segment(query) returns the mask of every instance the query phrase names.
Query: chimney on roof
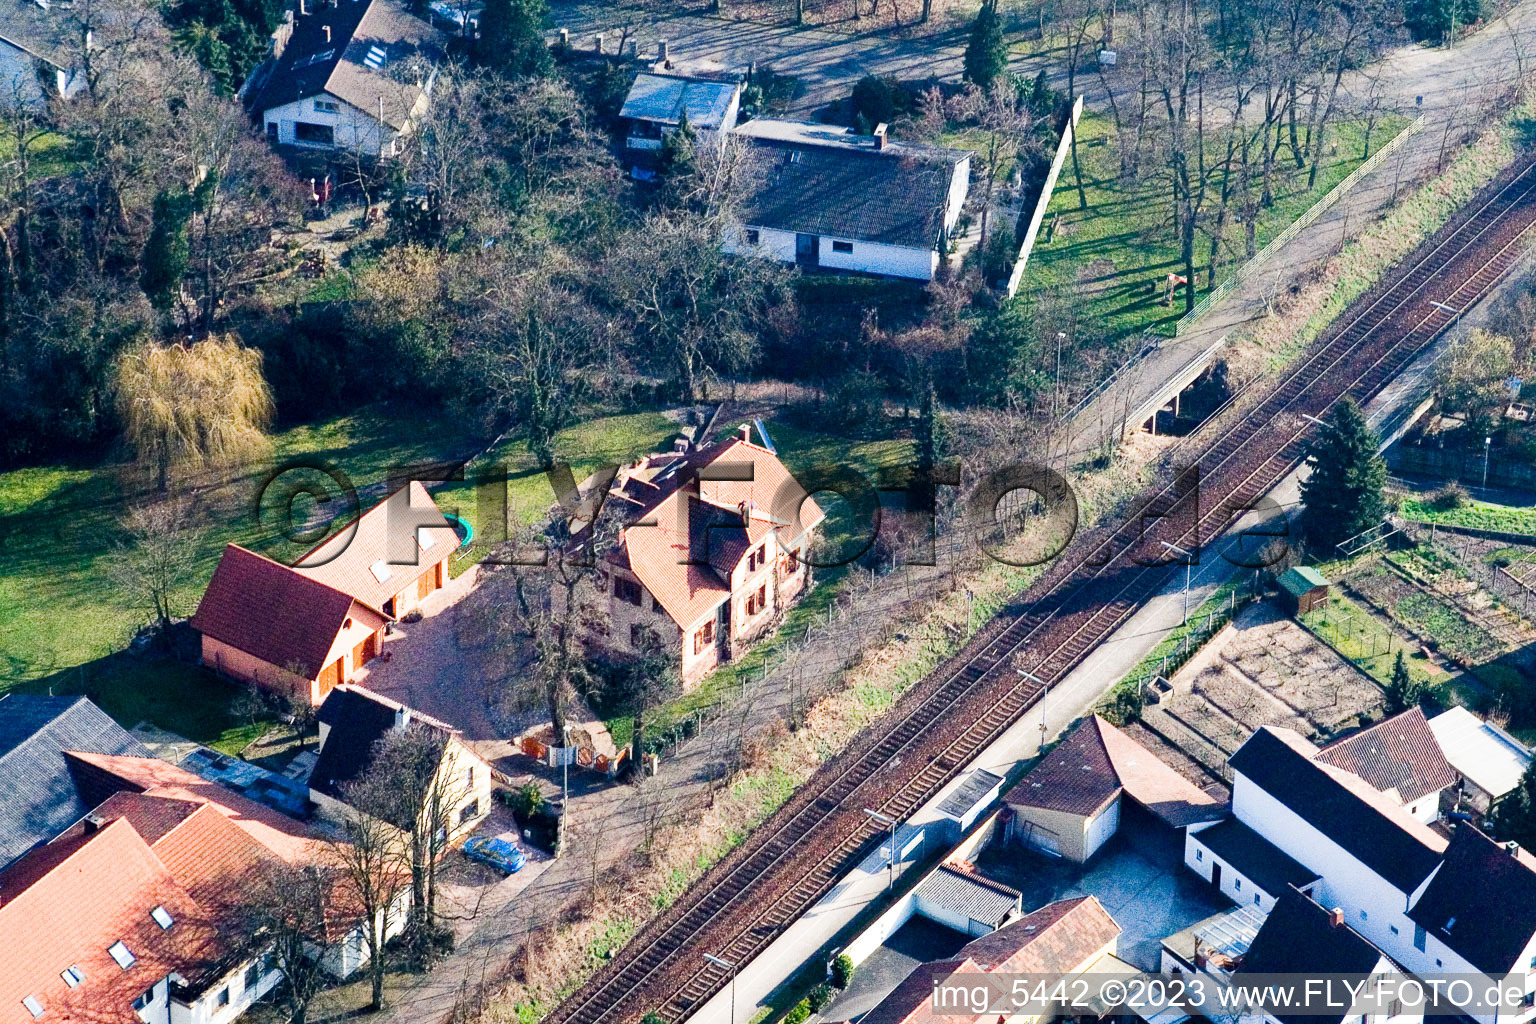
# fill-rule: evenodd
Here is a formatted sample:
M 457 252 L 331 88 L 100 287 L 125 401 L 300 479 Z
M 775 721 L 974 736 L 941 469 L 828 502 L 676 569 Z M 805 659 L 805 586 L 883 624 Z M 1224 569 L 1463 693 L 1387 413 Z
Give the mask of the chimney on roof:
M 325 40 L 326 44 L 330 44 L 332 40 L 332 33 L 330 25 L 325 25 L 323 28 Z
M 1514 841 L 1509 841 L 1505 843 L 1505 849 L 1508 854 L 1513 857 L 1518 857 L 1520 846 L 1518 842 Z
M 666 65 L 668 58 L 668 40 L 659 40 L 657 44 L 657 60 L 660 64 Z
M 887 144 L 888 124 L 883 122 L 877 125 L 873 132 L 876 150 L 883 150 Z
M 309 14 L 307 0 L 298 0 L 298 13 L 301 17 Z
M 1331 927 L 1336 928 L 1342 927 L 1344 923 L 1344 914 L 1342 908 L 1336 907 L 1329 911 L 1329 923 Z
M 673 447 L 673 451 L 678 454 L 684 454 L 688 452 L 690 444 L 686 438 L 680 437 L 674 440 Z
M 411 709 L 401 706 L 396 709 L 395 716 L 395 729 L 402 731 L 409 726 L 411 719 Z
M 99 815 L 93 812 L 85 816 L 82 822 L 83 830 L 86 834 L 94 833 L 100 830 L 104 824 L 104 819 Z
M 601 56 L 604 52 L 604 33 L 598 33 L 595 37 L 595 43 L 594 48 L 597 55 Z
M 738 429 L 738 439 L 745 443 L 751 443 L 751 425 L 743 422 Z

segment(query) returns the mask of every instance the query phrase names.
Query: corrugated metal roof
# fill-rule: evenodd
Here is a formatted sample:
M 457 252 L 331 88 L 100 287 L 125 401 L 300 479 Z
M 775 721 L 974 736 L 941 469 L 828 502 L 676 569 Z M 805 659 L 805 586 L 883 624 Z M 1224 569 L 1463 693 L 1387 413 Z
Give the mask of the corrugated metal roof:
M 685 111 L 691 127 L 716 130 L 721 127 L 733 99 L 741 88 L 739 82 L 702 79 L 641 72 L 637 77 L 620 112 L 620 117 L 660 122 L 671 125 L 677 124 L 681 113 Z
M 1279 576 L 1278 583 L 1294 596 L 1300 596 L 1307 593 L 1316 587 L 1328 585 L 1328 581 L 1312 568 L 1299 565 L 1288 570 Z
M 942 865 L 918 886 L 916 894 L 919 901 L 936 905 L 957 915 L 994 927 L 999 926 L 1009 914 L 1020 906 L 1022 897 L 1020 893 L 1003 884 L 973 876 L 947 865 Z
M 979 803 L 985 800 L 1003 781 L 1002 777 L 982 769 L 976 769 L 970 773 L 954 791 L 939 804 L 939 811 L 956 819 L 962 818 Z
M 1522 775 L 1532 762 L 1532 752 L 1502 730 L 1482 720 L 1466 709 L 1458 705 L 1429 720 L 1429 725 L 1448 762 L 1472 783 L 1496 799 L 1519 785 Z

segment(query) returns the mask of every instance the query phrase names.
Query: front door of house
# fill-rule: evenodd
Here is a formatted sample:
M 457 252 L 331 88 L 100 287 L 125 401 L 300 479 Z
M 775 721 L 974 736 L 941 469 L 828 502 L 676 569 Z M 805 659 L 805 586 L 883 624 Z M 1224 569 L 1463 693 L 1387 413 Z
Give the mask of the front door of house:
M 796 233 L 796 261 L 800 266 L 815 267 L 819 265 L 819 235 L 804 233 Z
M 719 606 L 715 632 L 718 660 L 722 662 L 729 660 L 731 655 L 731 600 L 727 600 Z

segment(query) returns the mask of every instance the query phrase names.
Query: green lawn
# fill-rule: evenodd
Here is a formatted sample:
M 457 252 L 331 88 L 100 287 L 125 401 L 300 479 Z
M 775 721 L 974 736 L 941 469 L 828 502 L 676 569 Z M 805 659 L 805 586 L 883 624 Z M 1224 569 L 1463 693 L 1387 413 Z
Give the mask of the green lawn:
M 117 522 L 125 501 L 138 487 L 120 465 L 32 467 L 0 474 L 0 634 L 5 637 L 0 663 L 0 693 L 12 690 L 88 693 L 128 727 L 145 720 L 224 750 L 239 750 L 260 728 L 231 720 L 227 708 L 234 691 L 210 674 L 190 666 L 122 656 L 120 652 L 149 615 L 136 595 L 113 588 L 106 569 L 121 535 Z M 292 428 L 274 437 L 274 464 L 295 460 L 332 464 L 347 476 L 366 506 L 380 499 L 389 467 L 464 457 L 476 453 L 484 443 L 450 422 L 377 406 L 323 423 Z M 237 542 L 279 560 L 294 560 L 312 544 L 280 537 L 272 508 L 256 513 L 252 501 L 270 463 L 238 475 L 226 484 L 211 483 L 198 491 L 205 528 L 197 541 L 197 578 L 178 595 L 179 614 L 191 614 L 225 544 Z M 559 455 L 569 461 L 579 479 L 602 461 L 622 459 L 661 443 L 675 426 L 661 414 L 646 413 L 598 419 L 562 432 L 555 444 Z M 521 442 L 505 442 L 486 461 L 505 461 L 510 469 L 509 507 L 521 521 L 533 521 L 554 501 L 553 492 Z M 472 483 L 446 486 L 441 502 L 473 521 L 476 510 Z M 483 554 L 487 545 L 477 544 L 456 570 Z M 322 480 L 320 472 L 290 471 L 304 480 Z
M 1181 272 L 1176 235 L 1172 227 L 1167 176 L 1154 157 L 1144 158 L 1144 166 L 1157 168 L 1130 185 L 1121 181 L 1112 119 L 1086 111 L 1079 123 L 1079 155 L 1087 208 L 1082 210 L 1071 159 L 1064 165 L 1019 290 L 1026 297 L 1050 288 L 1079 285 L 1087 292 L 1081 303 L 1081 312 L 1090 322 L 1103 323 L 1113 339 L 1147 328 L 1169 335 L 1184 310 L 1181 294 L 1171 308 L 1162 304 L 1165 274 Z M 1341 123 L 1329 129 L 1330 145 L 1337 144 L 1334 154 L 1325 156 L 1314 187 L 1307 188 L 1307 171 L 1298 172 L 1286 156 L 1278 169 L 1274 204 L 1258 215 L 1255 249 L 1265 245 L 1362 162 L 1364 155 L 1363 124 Z M 1218 280 L 1224 278 L 1247 258 L 1243 225 L 1229 219 L 1219 259 Z M 1201 231 L 1196 242 L 1197 298 L 1208 289 L 1209 237 Z M 1371 134 L 1372 153 L 1408 123 L 1404 117 L 1382 118 Z M 1224 156 L 1224 142 L 1217 138 L 1207 143 L 1212 160 Z M 1055 214 L 1061 219 L 1055 236 L 1048 242 L 1045 235 Z
M 1325 609 L 1318 609 L 1301 617 L 1299 621 L 1316 636 L 1383 686 L 1389 684 L 1398 651 L 1406 652 L 1405 662 L 1412 677 L 1426 683 L 1433 683 L 1434 679 L 1427 666 L 1427 660 L 1422 652 L 1407 647 L 1375 615 L 1332 589 Z
M 1503 532 L 1536 535 L 1536 507 L 1508 506 L 1473 500 L 1456 509 L 1435 510 L 1426 499 L 1409 499 L 1402 502 L 1400 512 L 1404 518 L 1421 522 L 1467 527 Z

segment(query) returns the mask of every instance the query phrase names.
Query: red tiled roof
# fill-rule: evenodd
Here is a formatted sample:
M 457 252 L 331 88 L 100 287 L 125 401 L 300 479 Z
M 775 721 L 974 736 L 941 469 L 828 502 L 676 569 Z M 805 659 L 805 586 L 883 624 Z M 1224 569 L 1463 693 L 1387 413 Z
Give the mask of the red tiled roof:
M 1216 801 L 1103 718 L 1096 715 L 1083 722 L 1006 794 L 1004 800 L 1012 806 L 1033 807 L 1086 816 L 1097 811 L 1123 791 L 1171 826 L 1180 827 L 1222 816 Z
M 1094 955 L 1119 937 L 1121 930 L 1094 896 L 1088 896 L 1054 902 L 1008 925 L 968 943 L 954 959 L 920 964 L 875 1007 L 860 1019 L 860 1024 L 952 1024 L 992 1022 L 996 1014 L 937 1014 L 933 1006 L 934 985 L 956 974 L 1031 973 L 1071 974 L 1085 969 Z
M 66 758 L 76 764 L 92 768 L 118 789 L 159 797 L 209 804 L 263 847 L 289 863 L 305 863 L 318 856 L 326 844 L 320 836 L 301 822 L 167 762 L 157 759 L 66 751 Z
M 228 545 L 190 624 L 195 630 L 283 669 L 297 663 L 301 674 L 311 678 L 319 673 L 347 617 L 353 616 L 373 630 L 383 626 L 383 618 L 345 593 L 237 545 Z
M 1089 958 L 1118 938 L 1122 931 L 1095 896 L 1087 896 L 1051 903 L 990 934 L 975 939 L 961 950 L 962 954 L 988 972 L 1073 973 L 1085 967 Z
M 458 537 L 420 482 L 413 480 L 298 560 L 293 569 L 304 576 L 346 594 L 380 614 L 386 602 L 409 587 L 431 567 L 446 559 L 458 546 Z M 381 581 L 371 568 L 379 564 L 387 576 Z
M 167 869 L 128 821 L 120 818 L 100 830 L 67 838 L 34 850 L 0 875 L 0 984 L 0 1024 L 32 1024 L 32 1017 L 21 1001 L 30 995 L 44 1006 L 44 1021 L 68 1021 L 83 1024 L 139 1024 L 131 1001 L 174 971 L 190 977 L 223 956 L 216 930 L 196 901 L 174 881 Z M 137 959 L 126 971 L 113 960 L 107 949 L 121 940 Z M 164 906 L 175 923 L 162 930 L 148 914 L 156 906 Z M 86 980 L 70 990 L 60 973 L 71 966 L 78 967 Z
M 1394 792 L 1404 805 L 1454 785 L 1459 777 L 1446 759 L 1421 709 L 1414 707 L 1323 748 L 1316 754 L 1315 760 L 1352 772 L 1382 792 Z
M 689 457 L 664 489 L 647 482 L 641 489 L 663 495 L 633 518 L 646 524 L 628 527 L 608 559 L 631 570 L 672 619 L 685 629 L 730 596 L 729 575 L 754 544 L 776 530 L 790 543 L 821 522 L 826 515 L 773 454 L 753 444 L 734 439 L 716 448 Z M 697 480 L 697 495 L 693 486 L 699 472 L 709 466 L 745 476 L 750 465 L 752 480 Z M 748 510 L 744 525 L 741 511 L 744 504 Z
M 291 865 L 334 867 L 338 847 L 303 823 L 160 759 L 103 755 L 66 751 L 65 755 L 95 793 L 118 786 L 121 794 L 195 803 L 200 809 L 187 817 L 179 828 L 166 832 L 155 847 L 185 875 L 177 878 L 215 903 L 227 889 L 222 872 L 233 866 L 246 871 L 268 853 Z M 358 914 L 344 884 L 338 877 L 325 918 L 326 942 L 338 940 L 357 923 Z M 107 800 L 98 809 L 134 807 L 142 820 L 155 817 L 138 805 Z M 211 810 L 236 828 L 223 830 L 208 815 Z

